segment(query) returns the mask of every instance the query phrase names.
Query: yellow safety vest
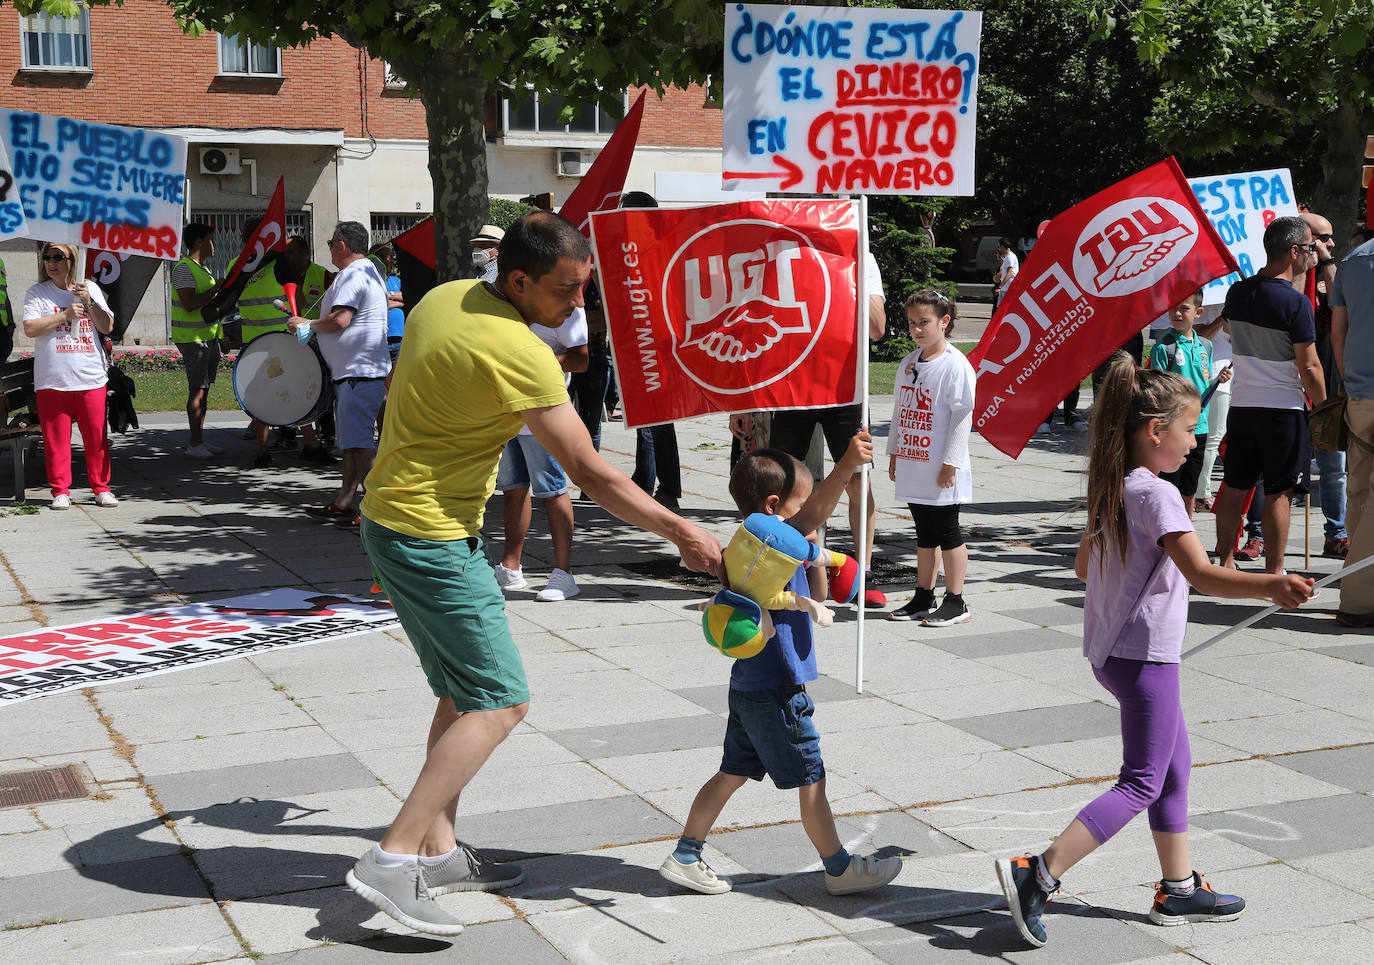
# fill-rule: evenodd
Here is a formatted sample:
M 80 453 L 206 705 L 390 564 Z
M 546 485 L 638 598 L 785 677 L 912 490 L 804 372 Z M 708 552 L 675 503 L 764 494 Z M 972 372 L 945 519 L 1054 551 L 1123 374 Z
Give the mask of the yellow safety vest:
M 173 286 L 171 292 L 171 338 L 174 343 L 180 343 L 215 340 L 223 336 L 222 326 L 218 323 L 207 322 L 203 319 L 201 310 L 185 308 L 181 300 L 179 290 Z M 214 287 L 215 279 L 202 265 L 185 255 L 178 263 L 188 265 L 195 279 L 195 294 L 203 294 Z
M 285 292 L 275 279 L 273 265 L 269 263 L 255 272 L 240 293 L 237 305 L 242 324 L 242 339 L 245 343 L 264 333 L 284 329 L 289 312 L 275 306 L 274 301 L 285 301 Z M 230 271 L 234 268 L 231 262 Z
M 297 295 L 298 307 L 301 311 L 302 317 L 313 320 L 320 318 L 320 304 L 326 289 L 327 270 L 321 265 L 311 262 L 305 273 L 304 282 Z

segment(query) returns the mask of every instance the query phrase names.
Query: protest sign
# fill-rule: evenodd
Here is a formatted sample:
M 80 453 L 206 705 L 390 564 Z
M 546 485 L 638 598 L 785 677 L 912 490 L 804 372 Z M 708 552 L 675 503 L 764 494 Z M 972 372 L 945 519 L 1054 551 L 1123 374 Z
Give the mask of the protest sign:
M 27 235 L 27 227 L 19 192 L 3 139 L 0 139 L 0 240 L 13 237 L 22 237 Z
M 712 412 L 819 407 L 851 403 L 859 399 L 857 262 L 859 230 L 856 201 L 774 199 L 682 209 L 624 209 L 591 215 L 595 259 L 627 427 L 657 424 Z
M 157 610 L 60 627 L 27 630 L 0 639 L 0 707 L 40 696 L 137 677 L 150 676 L 273 650 L 351 636 L 398 625 L 398 619 L 388 601 L 290 589 L 278 589 L 234 598 Z
M 981 13 L 952 10 L 911 10 L 739 4 L 731 4 L 726 10 L 723 141 L 724 189 L 816 193 L 973 195 L 974 145 Z
M 0 136 L 13 166 L 12 173 L 27 223 L 27 235 L 36 239 L 172 259 L 179 257 L 187 146 L 186 139 L 153 131 L 15 110 L 0 110 Z
M 1262 243 L 1264 230 L 1275 217 L 1298 215 L 1289 169 L 1268 170 L 1187 179 L 1197 200 L 1237 262 L 1239 271 L 1210 281 L 1204 288 L 1204 305 L 1221 304 L 1230 285 L 1254 274 L 1267 262 Z
M 1078 382 L 1148 322 L 1214 278 L 1236 271 L 1236 262 L 1202 209 L 1173 157 L 1105 189 L 1052 219 L 1009 287 L 977 347 L 967 356 L 978 374 L 973 426 L 997 448 L 1015 459 L 1038 426 Z

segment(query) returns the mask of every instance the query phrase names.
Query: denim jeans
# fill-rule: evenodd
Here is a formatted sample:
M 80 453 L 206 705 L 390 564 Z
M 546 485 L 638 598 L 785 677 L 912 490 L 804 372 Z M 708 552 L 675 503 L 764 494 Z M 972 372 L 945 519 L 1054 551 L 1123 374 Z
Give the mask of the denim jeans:
M 653 495 L 656 478 L 663 496 L 680 499 L 682 494 L 679 456 L 675 429 L 672 423 L 639 429 L 637 433 L 636 450 L 636 464 L 632 479 L 641 489 Z
M 1329 541 L 1346 537 L 1346 453 L 1341 451 L 1316 451 L 1314 455 L 1318 466 L 1318 496 L 1324 518 L 1324 538 Z
M 578 413 L 587 429 L 595 449 L 599 452 L 602 424 L 605 413 L 605 405 L 611 370 L 610 356 L 606 352 L 594 349 L 589 352 L 588 368 L 583 372 L 573 374 L 569 386 Z

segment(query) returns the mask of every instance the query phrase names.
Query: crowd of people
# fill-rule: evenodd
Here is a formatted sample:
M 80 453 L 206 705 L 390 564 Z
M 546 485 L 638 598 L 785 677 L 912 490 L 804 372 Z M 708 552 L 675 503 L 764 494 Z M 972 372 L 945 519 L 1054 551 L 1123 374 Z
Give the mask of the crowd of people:
M 315 342 L 336 392 L 335 419 L 306 445 L 323 450 L 331 433 L 342 451 L 339 491 L 310 516 L 359 530 L 378 582 L 393 603 L 436 699 L 424 766 L 392 825 L 346 876 L 351 889 L 409 928 L 449 936 L 463 927 L 433 899 L 453 890 L 499 890 L 523 879 L 521 868 L 492 861 L 455 836 L 456 805 L 462 789 L 528 711 L 530 693 L 506 617 L 504 594 L 528 586 L 521 559 L 534 496 L 545 505 L 556 567 L 536 599 L 558 602 L 576 595 L 572 485 L 620 519 L 672 541 L 686 567 L 726 579 L 721 546 L 713 536 L 677 513 L 681 492 L 675 437 L 656 431 L 639 434 L 633 477 L 612 468 L 598 453 L 608 387 L 604 312 L 592 285 L 589 243 L 570 222 L 539 211 L 502 230 L 488 224 L 471 240 L 478 279 L 444 284 L 410 307 L 386 260 L 369 258 L 368 233 L 358 222 L 339 222 L 328 241 L 334 273 L 310 261 L 303 239 L 295 239 L 287 266 L 304 298 L 299 314 L 281 310 L 279 274 L 261 268 L 241 291 L 238 310 L 245 335 L 284 330 Z M 1360 558 L 1374 552 L 1374 514 L 1364 513 L 1374 471 L 1374 242 L 1361 238 L 1338 265 L 1329 222 L 1311 213 L 1275 219 L 1265 230 L 1266 267 L 1232 286 L 1218 317 L 1204 324 L 1201 292 L 1174 306 L 1142 369 L 1138 345 L 1111 358 L 1095 372 L 1085 527 L 1074 570 L 1086 584 L 1084 650 L 1096 678 L 1121 706 L 1124 763 L 1117 784 L 1083 809 L 1045 853 L 995 865 L 1017 927 L 1032 945 L 1047 942 L 1041 913 L 1060 876 L 1147 810 L 1162 872 L 1150 919 L 1161 925 L 1234 919 L 1245 901 L 1213 892 L 1191 865 L 1186 834 L 1190 747 L 1179 700 L 1179 668 L 1189 586 L 1222 597 L 1264 597 L 1291 608 L 1310 598 L 1312 581 L 1284 571 L 1290 499 L 1309 484 L 1306 409 L 1341 389 L 1348 394 L 1350 500 L 1339 502 L 1341 465 L 1329 454 L 1319 462 L 1327 555 Z M 721 767 L 697 794 L 681 838 L 658 870 L 676 885 L 714 895 L 732 888 L 702 857 L 706 835 L 734 792 L 753 778 L 798 791 L 803 827 L 817 850 L 827 890 L 843 895 L 882 887 L 900 872 L 900 860 L 850 854 L 835 834 L 808 684 L 819 677 L 811 636 L 813 609 L 771 612 L 772 634 L 758 655 L 734 661 Z M 973 369 L 950 340 L 959 308 L 941 292 L 921 289 L 904 300 L 914 348 L 897 366 L 887 448 L 889 477 L 912 515 L 917 541 L 917 586 L 890 619 L 944 627 L 972 618 L 962 590 L 970 560 L 958 514 L 974 493 L 969 447 L 975 387 Z M 741 515 L 773 515 L 815 543 L 842 495 L 871 567 L 875 507 L 862 468 L 874 459 L 865 411 L 857 405 L 802 412 L 735 413 L 727 420 L 736 443 L 729 488 Z M 104 415 L 105 335 L 114 321 L 98 286 L 75 280 L 75 249 L 50 243 L 41 250 L 46 279 L 24 297 L 23 331 L 35 340 L 37 393 L 54 510 L 71 505 L 70 425 L 80 427 L 95 503 L 114 507 Z M 214 246 L 208 225 L 185 229 L 186 255 L 172 271 L 172 329 L 187 375 L 188 459 L 218 456 L 204 438 L 205 395 L 218 367 L 222 322 L 206 311 L 222 288 L 203 266 Z M 1214 498 L 1219 538 L 1211 559 L 1190 522 L 1196 506 L 1208 506 L 1212 440 L 1225 432 L 1224 485 Z M 1338 620 L 1351 627 L 1374 626 L 1374 577 L 1367 571 L 1343 585 Z M 1265 572 L 1241 572 L 1235 567 L 1247 499 L 1259 507 Z M 487 502 L 497 489 L 504 493 L 505 545 L 495 562 L 482 533 Z M 874 338 L 885 330 L 885 298 L 876 263 L 867 256 L 868 324 Z M 823 573 L 798 567 L 787 589 L 823 602 L 829 591 Z M 821 439 L 835 462 L 828 475 L 815 462 Z M 883 591 L 872 586 L 867 605 L 885 606 Z M 262 464 L 265 426 L 254 425 Z

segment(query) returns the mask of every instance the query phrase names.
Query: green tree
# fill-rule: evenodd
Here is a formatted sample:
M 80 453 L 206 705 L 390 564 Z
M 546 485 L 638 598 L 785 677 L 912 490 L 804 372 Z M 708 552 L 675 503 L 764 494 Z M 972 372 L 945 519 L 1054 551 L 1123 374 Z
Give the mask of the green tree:
M 1356 226 L 1361 194 L 1360 177 L 1367 135 L 1374 131 L 1374 6 L 1367 0 L 1321 0 L 1306 4 L 1279 3 L 1272 0 L 1144 0 L 1133 7 L 1124 29 L 1114 18 L 1123 5 L 1094 0 L 1098 34 L 1126 33 L 1133 39 L 1141 60 L 1163 78 L 1163 87 L 1150 121 L 1150 131 L 1167 147 L 1186 142 L 1196 154 L 1213 150 L 1243 153 L 1250 144 L 1260 148 L 1283 141 L 1295 155 L 1310 154 L 1321 167 L 1310 193 L 1312 209 L 1328 217 L 1341 240 Z
M 441 279 L 471 274 L 467 241 L 488 215 L 484 112 L 488 97 L 497 89 L 526 87 L 563 96 L 567 112 L 591 102 L 618 116 L 623 110 L 624 90 L 646 84 L 661 92 L 668 86 L 705 81 L 720 61 L 723 22 L 719 3 L 703 0 L 343 0 L 167 0 L 179 21 L 191 33 L 212 29 L 279 46 L 303 46 L 320 37 L 338 37 L 382 60 L 413 89 L 425 108 L 436 221 L 436 255 Z M 22 0 L 17 6 L 57 8 L 67 0 Z

